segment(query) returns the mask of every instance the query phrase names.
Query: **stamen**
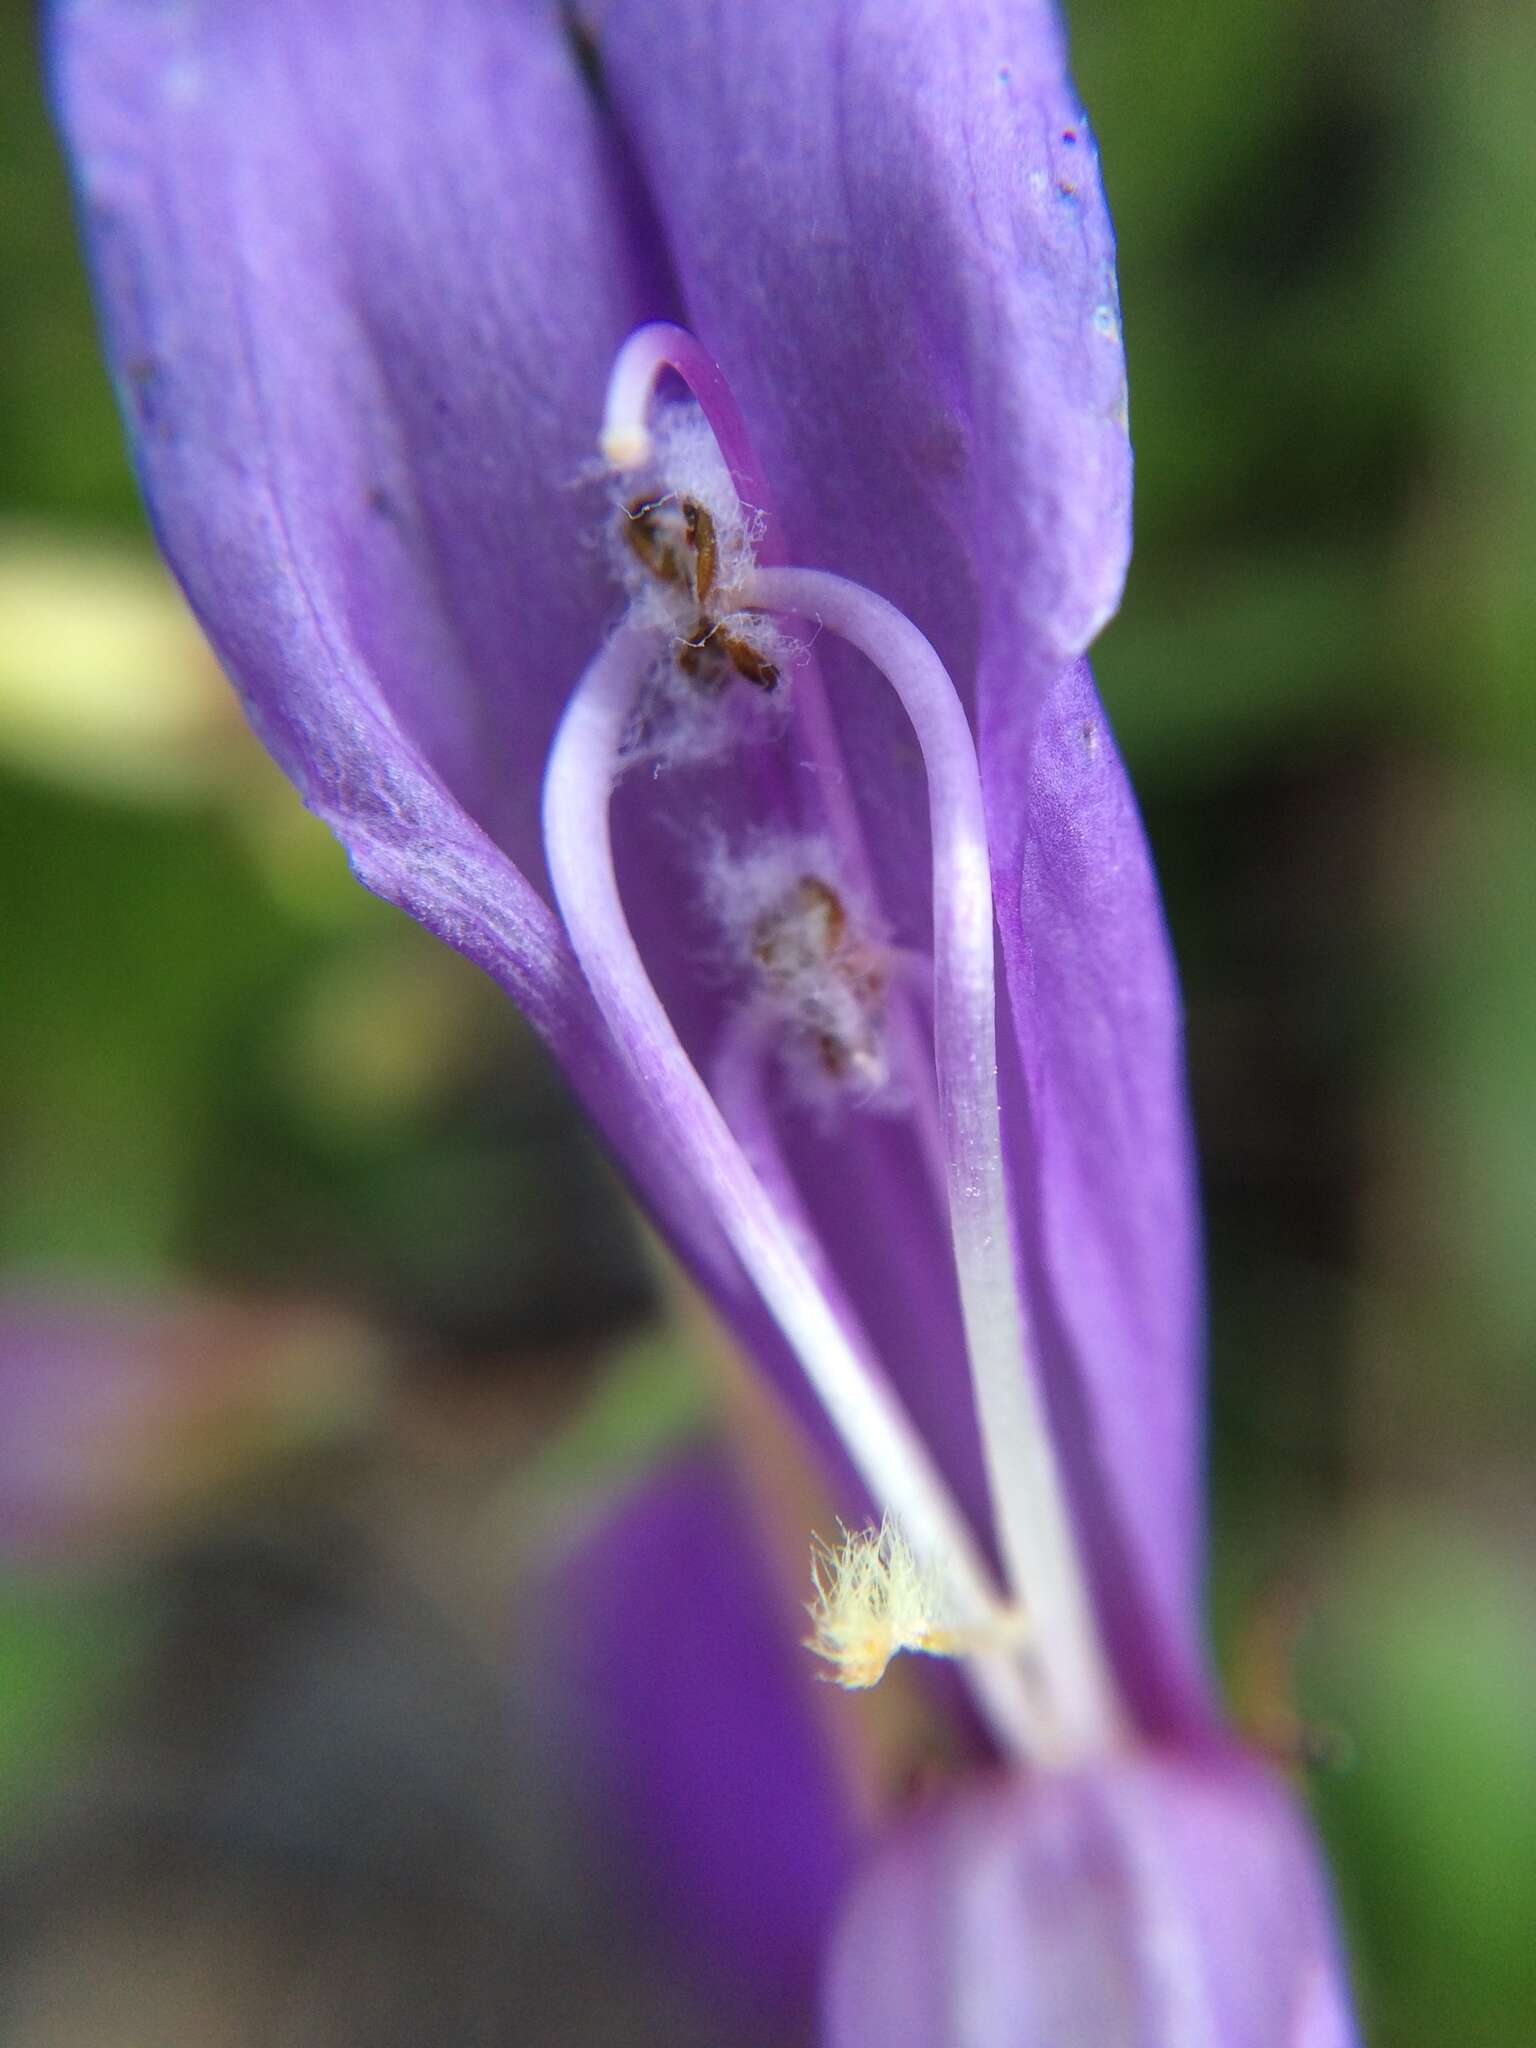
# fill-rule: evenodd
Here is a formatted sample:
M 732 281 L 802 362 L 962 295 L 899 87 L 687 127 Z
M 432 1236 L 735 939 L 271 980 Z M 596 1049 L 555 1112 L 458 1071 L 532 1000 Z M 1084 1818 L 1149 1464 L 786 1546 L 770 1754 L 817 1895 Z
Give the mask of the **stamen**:
M 947 1160 L 950 1213 L 964 1322 L 998 1540 L 1013 1588 L 1028 1595 L 1042 1667 L 1052 1691 L 1058 1753 L 1101 1749 L 1111 1743 L 1120 1720 L 1114 1689 L 1099 1641 L 1043 1404 L 1016 1267 L 1003 1164 L 998 1089 L 993 917 L 985 811 L 969 722 L 946 670 L 919 629 L 884 599 L 825 571 L 772 568 L 759 570 L 741 597 L 748 606 L 818 621 L 857 647 L 892 684 L 915 729 L 928 776 L 933 865 L 935 1055 Z
M 717 622 L 714 630 L 733 670 L 761 690 L 770 691 L 777 687 L 781 672 L 777 664 L 743 634 L 728 629 L 726 622 Z
M 687 387 L 711 430 L 739 500 L 750 516 L 758 563 L 778 566 L 786 560 L 766 484 L 741 412 L 719 366 L 689 331 L 665 322 L 652 322 L 634 331 L 621 346 L 610 374 L 600 443 L 608 464 L 622 473 L 646 469 L 657 455 L 650 413 L 660 379 L 670 370 Z M 813 649 L 804 651 L 799 658 L 793 716 L 804 760 L 814 770 L 829 832 L 839 849 L 843 870 L 859 879 L 873 901 L 873 869 Z M 894 1065 L 902 1074 L 920 1147 L 938 1200 L 943 1200 L 944 1158 L 931 1067 L 922 1035 L 905 999 L 893 1003 L 888 1032 Z M 733 670 L 766 691 L 779 681 L 779 664 L 751 642 L 728 653 Z M 701 687 L 713 692 L 727 679 L 723 672 L 701 673 Z
M 631 500 L 623 509 L 623 530 L 625 539 L 643 568 L 660 583 L 676 584 L 684 574 L 682 557 L 664 517 L 668 495 L 658 496 L 642 495 Z
M 944 1582 L 961 1623 L 985 1626 L 1000 1605 L 984 1562 L 926 1447 L 877 1365 L 830 1305 L 787 1225 L 748 1162 L 682 1045 L 647 974 L 625 916 L 614 870 L 608 803 L 626 724 L 659 645 L 655 631 L 624 624 L 588 667 L 564 713 L 549 760 L 544 793 L 544 835 L 552 886 L 574 950 L 621 1055 L 674 1134 L 679 1151 L 712 1204 L 721 1228 L 799 1360 L 873 1498 L 897 1515 L 915 1552 Z M 1028 1755 L 1043 1738 L 1020 1668 L 1006 1659 L 986 1658 L 975 1667 L 977 1689 L 1001 1742 Z
M 635 493 L 633 475 L 617 506 L 617 528 L 623 544 L 615 565 L 644 613 L 658 625 L 669 624 L 675 643 L 675 669 L 705 695 L 715 696 L 736 676 L 767 694 L 781 679 L 779 635 L 735 604 L 736 588 L 753 567 L 759 525 L 745 511 L 707 420 L 696 401 L 669 403 L 652 433 L 645 470 L 650 487 Z
M 851 930 L 844 898 L 819 873 L 801 873 L 754 913 L 748 935 L 750 952 L 765 998 L 814 1053 L 823 1072 L 834 1081 L 855 1079 L 867 1089 L 879 1088 L 888 1077 L 880 1029 L 886 980 L 877 954 Z

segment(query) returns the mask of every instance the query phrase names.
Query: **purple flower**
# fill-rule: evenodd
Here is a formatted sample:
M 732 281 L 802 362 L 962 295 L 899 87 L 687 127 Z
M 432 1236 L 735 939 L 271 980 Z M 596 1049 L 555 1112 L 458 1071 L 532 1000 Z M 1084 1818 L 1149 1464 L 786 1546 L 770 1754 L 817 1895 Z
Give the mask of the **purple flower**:
M 615 0 L 576 19 L 538 1 L 78 0 L 55 14 L 55 67 L 114 365 L 156 531 L 260 733 L 367 882 L 494 974 L 541 1030 L 684 1259 L 818 1444 L 850 1534 L 820 1554 L 815 1643 L 846 1684 L 870 1683 L 901 1649 L 956 1659 L 1009 1774 L 934 1816 L 859 1876 L 830 1967 L 829 2039 L 987 2042 L 1051 2038 L 1076 1997 L 1120 1989 L 1087 2040 L 1322 2043 L 1345 2030 L 1311 1853 L 1278 1793 L 1220 1737 L 1199 1643 L 1198 1261 L 1175 983 L 1141 827 L 1082 653 L 1117 601 L 1127 556 L 1130 463 L 1110 224 L 1053 11 L 1038 0 Z M 875 2012 L 892 1964 L 914 1973 L 909 2019 Z

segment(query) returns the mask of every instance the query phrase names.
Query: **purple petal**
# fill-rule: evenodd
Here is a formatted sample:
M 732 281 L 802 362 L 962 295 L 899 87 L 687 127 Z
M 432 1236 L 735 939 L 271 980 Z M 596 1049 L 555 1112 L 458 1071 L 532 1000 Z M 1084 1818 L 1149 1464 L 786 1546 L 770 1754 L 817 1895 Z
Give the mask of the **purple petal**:
M 79 0 L 54 14 L 56 88 L 134 456 L 161 543 L 267 745 L 345 846 L 360 877 L 455 945 L 505 985 L 562 1059 L 676 1239 L 728 1289 L 741 1286 L 648 1109 L 615 1060 L 556 920 L 536 888 L 538 786 L 557 713 L 614 607 L 592 531 L 603 501 L 577 486 L 589 459 L 612 349 L 658 289 L 566 35 L 553 6 L 484 7 L 475 0 L 403 0 L 389 8 L 257 0 L 194 8 L 175 0 Z
M 109 350 L 159 536 L 264 736 L 311 801 L 341 827 L 416 823 L 443 832 L 424 784 L 436 780 L 530 872 L 541 768 L 558 711 L 612 602 L 589 532 L 602 494 L 581 491 L 612 351 L 642 310 L 644 253 L 618 202 L 615 168 L 554 6 L 487 7 L 473 0 L 401 0 L 386 11 L 351 0 L 317 10 L 292 0 L 189 7 L 176 0 L 108 0 L 59 8 L 55 26 L 56 83 L 107 320 Z
M 542 11 L 402 2 L 384 34 L 372 8 L 107 2 L 59 8 L 55 18 L 55 75 L 119 391 L 157 535 L 263 738 L 372 883 L 499 968 L 542 1025 L 558 1038 L 574 994 L 554 919 L 485 834 L 508 828 L 527 850 L 547 738 L 602 608 L 598 568 L 582 548 L 584 511 L 568 484 L 584 460 L 610 352 L 632 315 L 625 250 L 612 228 L 602 150 L 557 27 Z M 517 220 L 518 236 L 486 260 L 493 221 Z
M 518 444 L 524 434 L 515 376 L 500 380 L 489 346 L 478 360 L 462 346 L 476 315 L 490 328 L 495 295 L 464 303 L 480 229 L 469 206 L 456 206 L 434 112 L 442 83 L 434 36 L 442 10 L 401 6 L 389 38 L 372 37 L 365 11 L 108 3 L 59 7 L 54 20 L 56 85 L 103 311 L 108 351 L 157 535 L 265 741 L 376 885 L 445 923 L 455 899 L 479 896 L 510 937 L 528 1002 L 557 1016 L 568 1006 L 554 922 L 460 807 L 486 816 L 511 765 L 510 731 L 496 733 L 470 650 L 499 633 L 503 649 L 531 631 L 542 649 L 549 603 L 525 550 L 505 566 L 500 599 L 487 593 L 495 535 L 521 524 L 570 547 L 575 530 L 537 524 L 538 468 L 470 460 L 471 409 Z M 538 77 L 538 36 L 525 20 L 487 37 L 483 10 L 467 9 L 466 73 L 483 81 L 465 126 L 490 122 L 497 72 Z M 516 263 L 500 269 L 500 326 L 530 336 L 539 329 L 536 274 Z M 467 202 L 493 153 L 469 147 L 461 166 Z M 549 636 L 563 678 L 573 657 L 570 626 Z M 586 377 L 600 391 L 600 341 Z
M 1130 547 L 1130 458 L 1112 240 L 1091 133 L 1068 76 L 1059 18 L 1044 0 L 787 0 L 771 6 L 716 6 L 712 0 L 672 0 L 664 6 L 605 5 L 594 15 L 605 84 L 663 221 L 685 317 L 720 363 L 743 408 L 790 559 L 852 577 L 894 603 L 926 633 L 973 707 L 985 672 L 1026 727 L 1061 667 L 1082 651 L 1117 604 Z M 926 946 L 926 846 L 921 781 L 903 716 L 843 651 L 819 647 L 886 910 L 902 943 Z
M 1181 1006 L 1160 902 L 1137 809 L 1085 662 L 1066 671 L 1047 700 L 1032 742 L 984 751 L 998 914 L 1024 1090 L 1009 1119 L 1022 1226 L 1030 1246 L 1048 1383 L 1089 1549 L 1101 1609 L 1126 1683 L 1146 1724 L 1168 1728 L 1207 1713 L 1197 1602 L 1202 1524 L 1200 1243 L 1184 1073 Z
M 966 687 L 997 588 L 1011 591 L 1015 688 L 1031 701 L 1115 609 L 1129 551 L 1129 456 L 1111 235 L 1091 136 L 1070 82 L 1056 10 L 1038 0 L 784 0 L 772 6 L 719 7 L 710 0 L 672 0 L 667 6 L 598 8 L 597 37 L 605 84 L 651 184 L 689 320 L 735 387 L 795 555 L 870 585 L 916 620 Z
M 626 1883 L 633 1907 L 678 1949 L 698 1983 L 766 2029 L 809 2010 L 825 1932 L 851 1865 L 855 1837 L 848 1789 L 837 1768 L 809 1658 L 797 1645 L 804 1615 L 793 1594 L 775 1587 L 747 1511 L 724 1465 L 699 1457 L 648 1480 L 562 1563 L 551 1604 L 549 1671 L 567 1753 L 588 1784 L 592 1811 L 606 1836 L 608 1865 Z
M 783 1383 L 799 1384 L 641 1095 L 615 1061 L 538 884 L 535 794 L 556 712 L 614 608 L 591 537 L 599 508 L 580 488 L 611 349 L 638 316 L 681 309 L 700 325 L 738 387 L 796 549 L 894 597 L 935 637 L 964 690 L 991 675 L 983 739 L 1005 703 L 1025 723 L 1042 684 L 1113 604 L 1125 560 L 1128 474 L 1108 224 L 1053 14 L 1035 4 L 614 8 L 598 38 L 607 91 L 641 163 L 677 276 L 670 280 L 640 186 L 551 6 L 408 0 L 390 8 L 94 0 L 56 12 L 57 83 L 137 459 L 162 541 L 263 735 L 368 881 L 496 975 L 547 1037 L 673 1236 Z M 795 1138 L 808 1198 L 842 1279 L 967 1501 L 979 1496 L 947 1246 L 928 1190 L 903 1139 L 858 1118 Z M 631 792 L 632 906 L 685 1037 L 706 1064 L 730 993 L 700 971 L 699 780 L 683 775 Z M 839 717 L 896 940 L 921 947 L 926 936 L 922 785 L 902 721 L 865 676 L 833 667 Z M 1131 1502 L 1098 1514 L 1096 1489 L 1127 1484 L 1119 1454 L 1099 1455 L 1095 1411 L 1076 1479 L 1102 1551 L 1103 1597 L 1135 1627 L 1174 1610 L 1190 1547 Z M 713 796 L 741 824 L 781 814 L 782 775 Z M 1079 1364 L 1096 1403 L 1105 1374 Z
M 999 1786 L 949 1801 L 907 1827 L 859 1877 L 834 1942 L 826 1984 L 827 2048 L 1346 2048 L 1355 2040 L 1324 1881 L 1306 1828 L 1280 1787 L 1247 1763 L 1230 1760 L 1201 1767 L 1129 1761 L 1068 1778 Z
M 596 541 L 605 501 L 579 482 L 594 448 L 610 354 L 634 320 L 668 308 L 654 240 L 553 7 L 403 0 L 384 17 L 362 4 L 187 7 L 168 0 L 96 0 L 56 12 L 57 88 L 136 461 L 161 541 L 266 743 L 345 845 L 362 880 L 437 931 L 503 983 L 551 1044 L 668 1230 L 808 1416 L 798 1377 L 676 1165 L 667 1134 L 613 1055 L 542 890 L 536 799 L 556 714 L 611 621 L 617 600 Z M 836 1211 L 863 1219 L 848 1243 L 850 1292 L 870 1306 L 879 1339 L 924 1324 L 932 1359 L 959 1358 L 944 1242 L 916 1170 L 886 1171 L 901 1141 L 881 1127 L 834 1143 Z M 697 819 L 720 790 L 682 774 L 626 795 L 630 908 L 688 1043 L 705 1065 L 732 994 L 701 962 L 719 942 L 702 911 Z M 951 1375 L 907 1375 L 921 1418 L 975 1488 L 975 1436 Z M 783 778 L 769 774 L 724 796 L 742 825 L 774 811 Z

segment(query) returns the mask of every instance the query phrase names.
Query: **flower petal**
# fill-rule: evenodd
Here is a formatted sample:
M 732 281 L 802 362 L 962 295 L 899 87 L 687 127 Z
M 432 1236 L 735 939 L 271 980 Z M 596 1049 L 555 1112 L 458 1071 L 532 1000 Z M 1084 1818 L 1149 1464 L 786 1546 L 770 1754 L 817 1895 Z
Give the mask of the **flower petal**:
M 486 7 L 475 0 L 400 0 L 385 13 L 354 0 L 316 10 L 293 0 L 186 6 L 180 0 L 74 0 L 52 17 L 56 96 L 71 152 L 114 371 L 157 536 L 266 744 L 346 847 L 358 875 L 497 977 L 552 1046 L 674 1236 L 730 1290 L 742 1284 L 608 1041 L 552 911 L 538 891 L 538 787 L 557 714 L 614 605 L 590 530 L 601 506 L 576 487 L 590 455 L 612 349 L 660 289 L 559 14 L 553 6 Z
M 345 844 L 358 874 L 500 979 L 550 1043 L 674 1239 L 701 1266 L 734 1322 L 810 1416 L 798 1376 L 674 1161 L 675 1146 L 613 1054 L 543 892 L 536 801 L 555 718 L 619 602 L 595 542 L 603 494 L 579 485 L 594 448 L 610 354 L 635 320 L 671 309 L 663 255 L 553 6 L 403 0 L 386 15 L 350 0 L 316 13 L 292 0 L 195 8 L 162 0 L 80 0 L 55 12 L 57 88 L 134 453 L 161 542 L 270 749 Z M 699 820 L 721 802 L 718 782 L 683 771 L 620 793 L 618 822 L 630 912 L 688 1046 L 706 1066 L 734 992 L 699 961 L 720 945 L 707 917 Z M 901 1141 L 882 1127 L 839 1132 L 834 1207 L 862 1218 L 850 1247 L 878 1337 L 913 1328 L 910 1275 L 933 1358 L 961 1355 L 938 1218 L 914 1168 L 892 1182 L 885 1165 Z M 949 1374 L 908 1373 L 906 1390 L 975 1489 L 975 1435 Z M 744 831 L 775 809 L 784 777 L 747 773 L 724 807 Z
M 496 975 L 551 1043 L 668 1228 L 784 1383 L 798 1385 L 643 1096 L 619 1066 L 537 884 L 536 789 L 556 712 L 613 609 L 579 488 L 611 350 L 633 320 L 687 303 L 739 388 L 798 549 L 893 596 L 937 639 L 964 689 L 1009 655 L 999 693 L 1024 717 L 1040 685 L 1112 606 L 1124 565 L 1128 467 L 1107 219 L 1052 12 L 1025 0 L 954 10 L 937 0 L 772 9 L 616 8 L 600 25 L 600 63 L 623 136 L 605 124 L 553 5 L 403 0 L 384 19 L 362 4 L 76 0 L 55 14 L 57 81 L 135 453 L 162 541 L 265 740 L 345 844 L 360 875 Z M 967 1500 L 977 1500 L 976 1462 L 944 1236 L 910 1149 L 856 1117 L 803 1142 L 806 1192 L 844 1281 Z M 689 1046 L 706 1062 L 729 997 L 699 970 L 698 780 L 676 775 L 641 830 L 632 909 Z M 899 713 L 847 669 L 837 708 L 897 941 L 926 943 L 922 784 Z M 734 806 L 747 825 L 784 782 L 768 774 Z M 665 253 L 624 152 L 632 143 L 666 234 Z
M 998 881 L 1014 926 L 1028 808 L 1018 768 L 1047 692 L 1116 605 L 1129 549 L 1130 462 L 1112 242 L 1092 140 L 1068 77 L 1058 18 L 1041 0 L 884 0 L 732 9 L 679 0 L 661 9 L 611 5 L 593 14 L 606 91 L 648 177 L 687 317 L 719 359 L 743 406 L 791 553 L 872 586 L 922 626 L 974 708 L 999 840 Z M 1074 1376 L 1061 1407 L 1087 1406 L 1077 1490 L 1101 1552 L 1103 1594 L 1136 1628 L 1149 1618 L 1178 1637 L 1176 1692 L 1192 1693 L 1193 1535 L 1198 1506 L 1194 1433 L 1188 1201 L 1167 1188 L 1184 1164 L 1178 1070 L 1165 1039 L 1178 1014 L 1160 952 L 1127 1002 L 1128 1023 L 1151 1019 L 1145 1090 L 1169 1125 L 1150 1161 L 1135 1157 L 1148 1120 L 1116 1109 L 1115 1152 L 1132 1176 L 1127 1242 L 1138 1263 L 1115 1287 L 1143 1309 L 1148 1216 L 1160 1210 L 1175 1234 L 1148 1355 L 1127 1361 L 1123 1331 L 1099 1327 L 1052 1343 Z M 888 924 L 902 945 L 928 944 L 922 776 L 901 716 L 857 665 L 818 642 Z M 871 1231 L 856 1204 L 835 1213 L 813 1201 L 820 1226 L 871 1325 L 910 1313 L 914 1273 L 927 1269 L 925 1372 L 957 1414 L 966 1407 L 952 1310 L 937 1298 L 948 1256 L 915 1259 L 899 1218 Z M 1100 997 L 1067 963 L 1049 994 L 1054 1055 L 1069 994 Z M 1131 1472 L 1120 1450 L 1150 1418 L 1157 1426 L 1149 1472 Z M 871 1262 L 904 1237 L 905 1279 L 876 1283 Z M 971 1446 L 957 1436 L 947 1467 L 975 1503 Z M 1027 1209 L 1038 1162 L 1023 1152 L 1014 1160 Z M 1134 885 L 1157 917 L 1138 838 Z M 1075 1103 L 1090 1075 L 1075 1073 L 1059 1095 Z M 1097 941 L 1069 930 L 1074 952 Z
M 928 635 L 970 705 L 1028 728 L 1048 687 L 1116 608 L 1129 555 L 1131 465 L 1112 235 L 1091 132 L 1068 75 L 1059 16 L 1046 0 L 790 0 L 750 7 L 681 0 L 647 8 L 600 0 L 589 8 L 605 88 L 663 222 L 685 319 L 722 364 L 756 447 L 787 558 L 850 577 L 894 603 Z M 902 944 L 927 946 L 927 849 L 921 781 L 906 721 L 848 655 L 817 642 L 887 917 Z
M 987 612 L 979 577 L 1011 590 L 1015 693 L 1034 696 L 1092 637 L 1117 604 L 1129 549 L 1129 451 L 1111 236 L 1092 139 L 1068 76 L 1059 18 L 1043 0 L 784 0 L 773 6 L 723 8 L 704 0 L 638 8 L 618 2 L 593 12 L 605 86 L 649 179 L 690 323 L 718 358 L 740 401 L 796 557 L 869 585 L 915 619 L 967 686 Z
M 589 459 L 611 352 L 640 312 L 645 245 L 628 230 L 607 145 L 554 6 L 485 7 L 474 0 L 402 0 L 385 14 L 351 0 L 317 11 L 292 0 L 188 8 L 177 0 L 86 0 L 55 14 L 55 71 L 117 379 L 140 473 L 162 543 L 268 743 L 313 804 L 341 825 L 419 821 L 442 834 L 421 782 L 436 779 L 531 873 L 539 778 L 556 715 L 612 601 L 587 533 L 601 498 L 574 488 Z
M 795 1642 L 802 1615 L 793 1598 L 776 1597 L 761 1547 L 726 1467 L 702 1455 L 650 1477 L 563 1560 L 550 1605 L 548 1670 L 567 1753 L 587 1784 L 591 1811 L 609 1836 L 608 1867 L 626 1874 L 632 1907 L 690 1960 L 694 1979 L 761 2025 L 784 2022 L 809 2009 L 825 1931 L 851 1863 L 855 1835 L 849 1796 L 821 1721 L 810 1660 Z
M 1142 1761 L 980 1792 L 938 1806 L 891 1843 L 857 1880 L 833 1946 L 826 1986 L 827 2048 L 1347 2048 L 1354 2038 L 1324 1883 L 1307 1831 L 1279 1787 L 1247 1763 L 1227 1761 L 1196 1767 Z
M 1146 1724 L 1168 1730 L 1207 1714 L 1198 1604 L 1202 1514 L 1200 1239 L 1184 1073 L 1181 1005 L 1161 905 L 1138 812 L 1086 662 L 1060 677 L 1028 743 L 984 752 L 999 922 L 1023 1089 L 1008 1118 L 1021 1223 L 1030 1246 L 1048 1392 L 1071 1476 L 1101 1609 L 1124 1680 Z

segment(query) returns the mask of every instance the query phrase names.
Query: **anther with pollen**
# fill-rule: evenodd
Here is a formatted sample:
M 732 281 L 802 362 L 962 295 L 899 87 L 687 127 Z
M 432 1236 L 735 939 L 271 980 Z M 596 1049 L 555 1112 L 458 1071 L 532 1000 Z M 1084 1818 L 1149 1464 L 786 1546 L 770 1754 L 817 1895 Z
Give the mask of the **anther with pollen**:
M 780 669 L 749 641 L 740 635 L 717 626 L 716 634 L 733 669 L 746 680 L 763 691 L 771 691 L 779 684 Z
M 701 615 L 677 644 L 676 663 L 679 670 L 701 689 L 711 693 L 718 691 L 727 679 L 728 658 L 718 624 Z
M 766 693 L 775 689 L 780 679 L 779 667 L 747 636 L 703 608 L 718 586 L 721 567 L 721 547 L 715 516 L 697 498 L 670 491 L 638 495 L 623 505 L 623 535 L 642 568 L 659 584 L 690 595 L 699 609 L 689 628 L 677 638 L 676 667 L 700 689 L 711 694 L 721 690 L 733 672 Z
M 660 582 L 670 584 L 682 581 L 684 573 L 682 550 L 678 542 L 685 529 L 672 515 L 674 501 L 670 494 L 655 497 L 639 496 L 624 506 L 624 535 L 629 545 L 644 568 Z
M 803 874 L 785 900 L 759 918 L 753 937 L 753 953 L 758 963 L 781 979 L 799 972 L 814 959 L 829 961 L 842 949 L 848 926 L 846 907 L 837 891 L 819 875 Z
M 751 955 L 767 983 L 790 1005 L 827 1075 L 838 1081 L 859 1073 L 872 1080 L 883 1068 L 877 1026 L 885 989 L 885 974 L 878 954 L 852 931 L 842 897 L 819 875 L 804 874 L 780 902 L 759 915 L 751 935 Z
M 723 623 L 701 615 L 678 644 L 677 667 L 692 681 L 711 693 L 724 685 L 730 669 L 765 692 L 773 691 L 780 679 L 780 669 L 746 638 L 728 629 Z
M 714 519 L 707 509 L 691 498 L 686 498 L 681 502 L 685 540 L 694 557 L 694 593 L 701 605 L 706 601 L 714 585 L 717 565 L 717 539 Z
M 718 539 L 713 515 L 696 499 L 669 492 L 636 496 L 623 507 L 625 539 L 643 567 L 662 584 L 687 583 L 701 605 L 714 587 L 718 566 Z

